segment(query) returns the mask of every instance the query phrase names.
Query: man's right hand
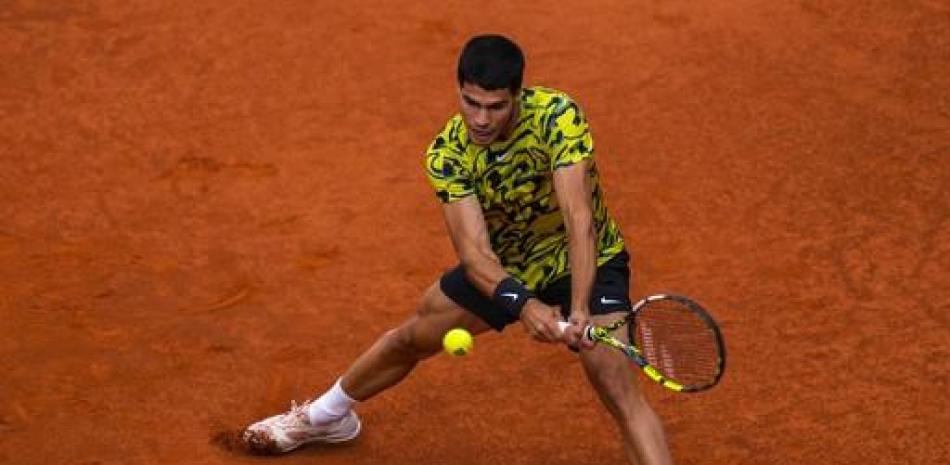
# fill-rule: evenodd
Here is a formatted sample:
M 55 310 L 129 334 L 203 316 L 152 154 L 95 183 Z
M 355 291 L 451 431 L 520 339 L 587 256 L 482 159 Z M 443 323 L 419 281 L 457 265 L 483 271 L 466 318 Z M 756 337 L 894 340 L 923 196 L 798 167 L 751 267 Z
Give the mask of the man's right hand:
M 522 309 L 520 318 L 525 330 L 531 337 L 540 342 L 551 343 L 558 343 L 562 342 L 562 333 L 557 323 L 561 318 L 560 312 L 556 308 L 547 305 L 535 298 L 532 298 L 527 301 Z

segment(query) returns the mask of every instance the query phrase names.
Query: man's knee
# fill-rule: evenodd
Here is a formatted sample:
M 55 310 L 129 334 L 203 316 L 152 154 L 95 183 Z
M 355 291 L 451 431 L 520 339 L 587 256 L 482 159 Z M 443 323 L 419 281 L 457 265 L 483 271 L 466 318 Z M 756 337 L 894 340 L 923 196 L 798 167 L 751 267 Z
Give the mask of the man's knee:
M 629 378 L 633 374 L 629 367 L 624 365 L 625 361 L 620 361 L 614 360 L 614 356 L 619 354 L 598 354 L 601 356 L 589 357 L 585 362 L 588 375 L 595 387 L 603 391 L 621 391 L 633 383 Z M 603 350 L 602 348 L 592 350 Z
M 434 353 L 432 349 L 427 345 L 422 343 L 411 321 L 399 327 L 387 331 L 383 336 L 391 353 L 407 360 L 421 360 L 426 358 Z
M 437 282 L 427 289 L 421 298 L 413 315 L 399 327 L 386 334 L 387 341 L 393 350 L 405 356 L 421 360 L 429 357 L 439 352 L 442 346 L 442 337 L 448 330 L 458 327 L 465 328 L 475 336 L 489 329 L 487 324 L 472 314 L 462 309 L 453 301 L 446 296 Z
M 438 339 L 436 335 L 432 334 L 434 327 L 433 321 L 444 311 L 441 293 L 436 283 L 425 292 L 419 302 L 414 315 L 400 326 L 387 332 L 384 336 L 391 350 L 407 358 L 424 359 L 438 351 L 439 345 L 433 342 Z
M 638 371 L 624 356 L 611 349 L 601 347 L 592 349 L 599 352 L 584 355 L 585 370 L 592 386 L 596 389 L 604 401 L 615 406 L 624 413 L 632 413 L 641 409 L 646 401 L 639 388 L 637 377 Z

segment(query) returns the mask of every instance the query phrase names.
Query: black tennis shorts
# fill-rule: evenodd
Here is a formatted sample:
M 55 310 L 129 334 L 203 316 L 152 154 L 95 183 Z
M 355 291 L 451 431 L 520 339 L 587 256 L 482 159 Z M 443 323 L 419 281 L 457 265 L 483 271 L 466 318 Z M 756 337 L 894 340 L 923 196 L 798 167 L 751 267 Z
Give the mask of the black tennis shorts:
M 622 251 L 598 268 L 591 296 L 589 308 L 592 315 L 605 314 L 632 309 L 629 294 L 630 272 L 629 263 L 630 257 L 626 251 Z M 480 317 L 496 330 L 501 331 L 508 325 L 518 321 L 504 309 L 496 305 L 467 280 L 464 268 L 461 264 L 444 273 L 440 280 L 440 287 L 444 294 L 460 306 Z M 546 304 L 560 307 L 565 320 L 569 317 L 571 310 L 571 276 L 567 275 L 554 281 L 546 287 L 535 293 L 540 300 Z

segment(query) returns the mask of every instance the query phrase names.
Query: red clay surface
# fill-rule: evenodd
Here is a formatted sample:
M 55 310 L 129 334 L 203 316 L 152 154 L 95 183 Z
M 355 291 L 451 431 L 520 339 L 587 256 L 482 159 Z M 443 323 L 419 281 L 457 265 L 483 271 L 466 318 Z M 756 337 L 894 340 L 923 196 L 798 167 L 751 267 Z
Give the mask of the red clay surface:
M 498 30 L 519 40 L 528 53 L 528 82 L 567 90 L 584 106 L 591 120 L 610 207 L 635 253 L 636 295 L 669 289 L 695 296 L 721 319 L 731 356 L 724 384 L 705 395 L 679 396 L 646 386 L 664 420 L 679 464 L 936 464 L 950 461 L 948 374 L 950 370 L 950 5 L 937 0 L 872 2 L 751 0 L 634 2 L 594 1 L 541 8 L 537 2 L 343 2 L 140 2 L 5 1 L 0 9 L 0 463 L 21 464 L 535 464 L 620 463 L 620 447 L 570 352 L 533 343 L 517 328 L 480 339 L 471 358 L 435 357 L 398 388 L 361 407 L 366 434 L 351 446 L 307 449 L 277 460 L 246 455 L 231 446 L 235 430 L 326 388 L 358 353 L 412 310 L 420 292 L 454 261 L 435 199 L 420 168 L 423 148 L 455 109 L 454 64 L 458 48 L 470 34 Z

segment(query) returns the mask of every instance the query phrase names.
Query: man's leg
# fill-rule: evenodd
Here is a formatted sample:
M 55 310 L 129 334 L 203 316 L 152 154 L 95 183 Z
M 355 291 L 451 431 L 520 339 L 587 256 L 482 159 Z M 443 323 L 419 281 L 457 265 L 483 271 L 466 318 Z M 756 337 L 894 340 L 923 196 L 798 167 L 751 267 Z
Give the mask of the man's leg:
M 628 460 L 633 465 L 666 465 L 672 462 L 662 425 L 659 418 L 650 406 L 640 389 L 636 378 L 640 376 L 637 369 L 621 354 L 610 348 L 599 346 L 587 351 L 581 351 L 581 357 L 584 368 L 590 382 L 597 392 L 601 400 L 618 424 Z M 625 313 L 617 313 L 610 315 L 596 315 L 592 317 L 593 323 L 599 325 L 610 323 L 624 317 Z M 626 342 L 627 338 L 626 331 L 618 330 L 615 336 Z
M 414 315 L 398 327 L 386 333 L 354 362 L 336 385 L 313 402 L 293 406 L 289 412 L 273 416 L 249 426 L 244 433 L 244 440 L 253 451 L 271 453 L 284 453 L 311 442 L 343 442 L 356 437 L 360 429 L 359 419 L 350 409 L 356 400 L 366 400 L 403 380 L 419 362 L 435 354 L 440 350 L 442 337 L 449 329 L 461 327 L 476 335 L 484 332 L 491 327 L 473 313 L 463 309 L 447 297 L 437 281 L 425 292 Z
M 388 388 L 398 383 L 421 361 L 439 352 L 442 347 L 442 337 L 451 328 L 466 328 L 473 336 L 487 331 L 490 327 L 480 318 L 471 312 L 463 309 L 445 295 L 440 288 L 439 283 L 434 283 L 425 293 L 415 314 L 398 327 L 385 333 L 370 349 L 365 352 L 350 366 L 341 379 L 341 387 L 352 398 L 359 401 L 367 400 Z

